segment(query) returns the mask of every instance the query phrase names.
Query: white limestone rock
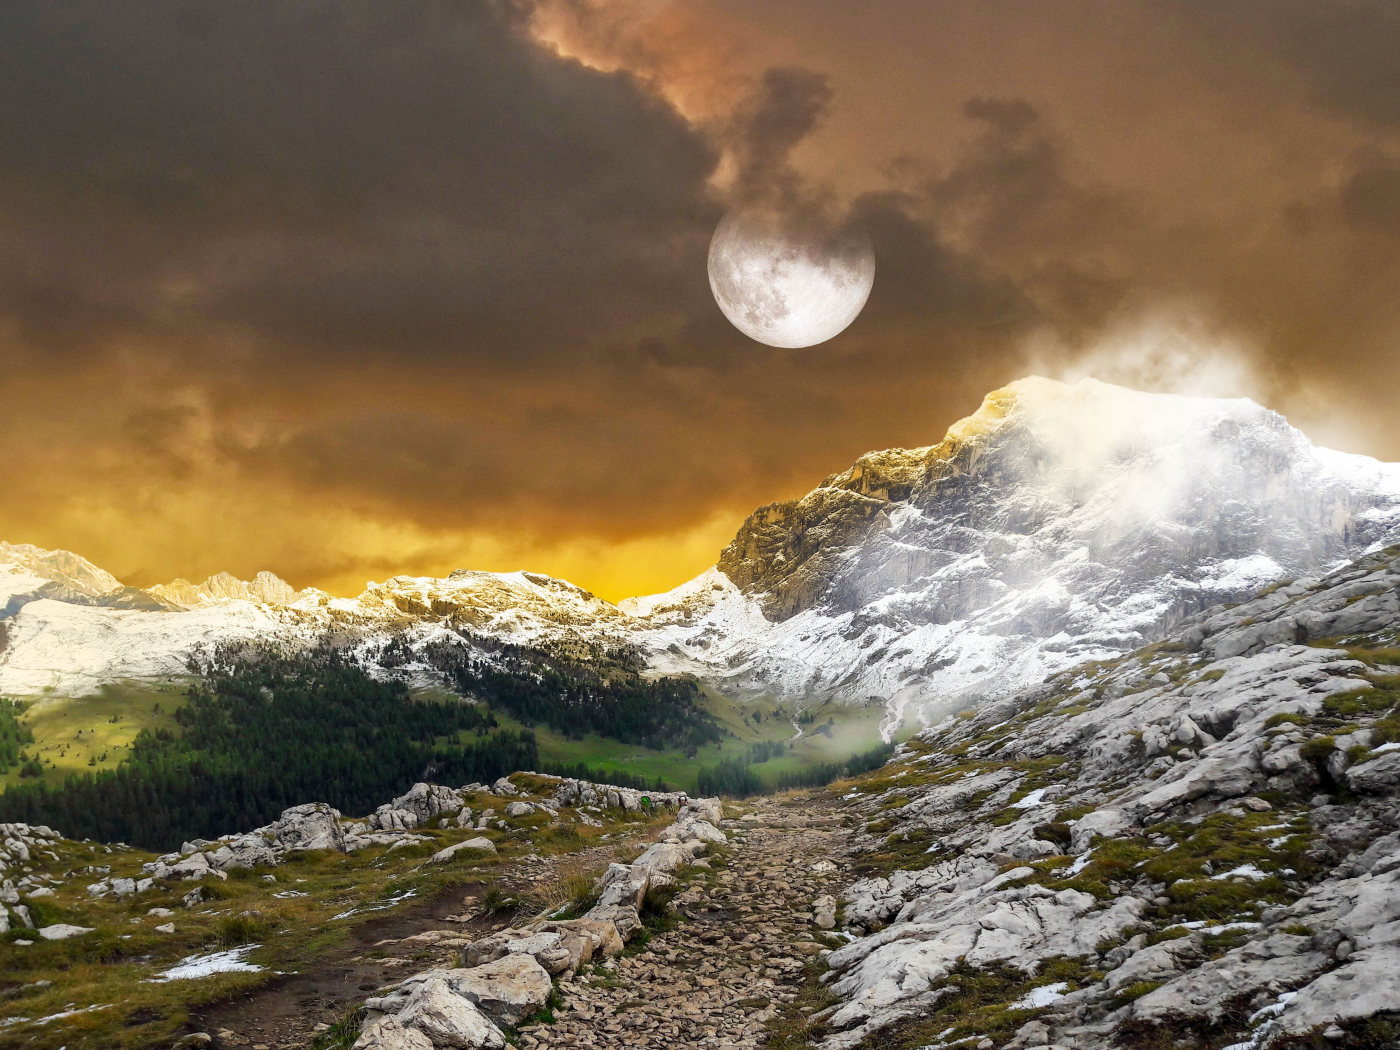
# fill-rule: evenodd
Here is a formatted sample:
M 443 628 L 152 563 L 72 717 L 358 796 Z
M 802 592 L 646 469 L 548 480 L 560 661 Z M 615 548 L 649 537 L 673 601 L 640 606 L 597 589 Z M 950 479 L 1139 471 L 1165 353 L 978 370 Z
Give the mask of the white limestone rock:
M 341 824 L 341 813 L 325 803 L 307 803 L 285 809 L 277 821 L 261 830 L 264 836 L 283 849 L 294 850 L 332 850 L 345 853 L 345 834 Z
M 1136 1020 L 1161 1024 L 1175 1018 L 1194 1017 L 1218 1024 L 1235 999 L 1271 986 L 1289 988 L 1312 980 L 1331 961 L 1326 954 L 1310 950 L 1311 938 L 1280 933 L 1261 941 L 1251 942 L 1168 982 L 1133 1002 L 1132 1016 Z
M 434 854 L 430 859 L 430 863 L 445 863 L 461 852 L 479 852 L 493 854 L 497 852 L 495 845 L 491 840 L 483 836 L 476 836 L 446 847 Z
M 353 1045 L 352 1050 L 432 1050 L 434 1045 L 430 1037 L 417 1027 L 407 1028 L 394 1015 L 378 1017 L 368 1022 Z
M 405 1029 L 416 1029 L 426 1035 L 434 1047 L 503 1049 L 505 1045 L 504 1035 L 469 998 L 455 991 L 447 981 L 434 976 L 418 986 L 406 1006 L 395 1017 Z
M 443 815 L 455 814 L 462 809 L 463 803 L 457 791 L 447 786 L 419 782 L 403 795 L 387 804 L 389 811 L 413 813 L 416 822 L 414 826 L 423 826 Z
M 42 939 L 50 941 L 60 941 L 92 932 L 96 929 L 69 924 L 59 923 L 36 929 L 38 934 Z
M 510 1026 L 545 1005 L 553 988 L 549 973 L 530 954 L 511 954 L 475 967 L 447 971 L 446 979 L 453 992 L 471 1001 L 495 1023 Z

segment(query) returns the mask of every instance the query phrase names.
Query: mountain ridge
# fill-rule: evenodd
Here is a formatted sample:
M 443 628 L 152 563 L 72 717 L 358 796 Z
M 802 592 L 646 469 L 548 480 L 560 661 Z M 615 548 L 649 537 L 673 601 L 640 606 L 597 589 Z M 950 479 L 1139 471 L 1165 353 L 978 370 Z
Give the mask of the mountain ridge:
M 246 582 L 222 573 L 197 586 L 181 580 L 142 591 L 151 606 L 133 609 L 131 590 L 78 556 L 29 548 L 0 563 L 0 600 L 7 601 L 9 646 L 0 655 L 0 690 L 30 694 L 109 677 L 178 676 L 191 646 L 220 637 L 306 639 L 333 635 L 354 646 L 400 636 L 412 649 L 469 632 L 529 644 L 572 638 L 636 646 L 654 674 L 691 673 L 734 695 L 886 704 L 891 724 L 1032 683 L 1073 664 L 1136 648 L 1212 605 L 1243 599 L 1279 579 L 1322 571 L 1400 532 L 1400 467 L 1315 447 L 1282 417 L 1249 401 L 1150 395 L 1089 380 L 1072 385 L 1031 376 L 993 392 L 936 445 L 867 453 L 799 499 L 769 504 L 750 514 L 713 568 L 663 594 L 607 602 L 571 583 L 538 573 L 456 570 L 444 578 L 397 575 L 349 599 L 292 587 L 269 572 Z

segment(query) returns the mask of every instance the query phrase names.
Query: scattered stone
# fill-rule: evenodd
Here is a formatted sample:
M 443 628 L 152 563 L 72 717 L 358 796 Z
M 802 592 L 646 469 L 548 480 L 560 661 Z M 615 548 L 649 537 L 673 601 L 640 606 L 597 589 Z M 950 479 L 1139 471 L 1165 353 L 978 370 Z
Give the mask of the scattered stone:
M 37 929 L 37 933 L 42 939 L 50 941 L 58 941 L 93 932 L 95 928 L 82 927 L 70 924 L 60 923 Z
M 437 863 L 444 863 L 450 860 L 460 852 L 467 851 L 475 851 L 493 854 L 497 852 L 495 845 L 490 839 L 481 836 L 477 836 L 445 848 L 436 853 L 430 858 L 430 862 Z

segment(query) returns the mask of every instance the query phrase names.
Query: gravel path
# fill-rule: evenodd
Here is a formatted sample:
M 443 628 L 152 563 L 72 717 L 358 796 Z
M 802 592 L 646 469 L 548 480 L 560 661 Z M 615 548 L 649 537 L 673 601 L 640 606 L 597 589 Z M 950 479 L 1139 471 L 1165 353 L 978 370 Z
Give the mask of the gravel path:
M 833 810 L 820 803 L 780 803 L 765 798 L 742 820 L 725 822 L 731 841 L 726 862 L 703 879 L 692 879 L 674 903 L 686 919 L 669 932 L 654 935 L 642 953 L 612 958 L 590 973 L 576 976 L 560 985 L 566 1003 L 556 1013 L 556 1024 L 522 1028 L 520 1045 L 526 1050 L 542 1047 L 664 1047 L 749 1048 L 761 1044 L 767 1023 L 796 993 L 806 960 L 824 949 L 813 921 L 812 902 L 824 895 L 835 895 L 842 884 L 847 835 Z

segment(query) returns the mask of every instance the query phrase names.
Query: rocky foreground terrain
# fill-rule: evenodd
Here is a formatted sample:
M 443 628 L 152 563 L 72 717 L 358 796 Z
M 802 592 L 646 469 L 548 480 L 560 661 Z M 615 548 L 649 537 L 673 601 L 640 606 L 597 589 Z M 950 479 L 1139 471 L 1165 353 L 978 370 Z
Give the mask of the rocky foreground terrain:
M 33 1046 L 214 1044 L 251 1047 L 636 1046 L 884 1048 L 1189 1047 L 1397 1046 L 1400 1027 L 1400 548 L 1385 548 L 1325 575 L 1277 584 L 1245 602 L 1184 619 L 1167 638 L 1125 657 L 1077 666 L 1028 691 L 955 714 L 904 743 L 886 767 L 822 791 L 724 804 L 628 792 L 522 773 L 490 787 L 422 784 L 358 821 L 308 803 L 265 828 L 149 860 L 119 846 L 72 843 L 47 829 L 7 829 L 5 894 L 13 898 L 3 967 L 15 973 L 0 1002 L 0 1039 Z M 282 1022 L 266 1024 L 281 989 L 334 969 Z M 199 939 L 202 952 L 156 962 L 160 937 Z M 377 908 L 393 926 L 359 928 L 351 949 L 340 924 Z M 216 957 L 257 973 L 201 971 Z
M 1167 640 L 1119 661 L 1081 667 L 1020 696 L 952 717 L 905 744 L 887 767 L 832 794 L 768 802 L 722 826 L 714 861 L 612 868 L 596 886 L 615 905 L 645 907 L 664 888 L 684 922 L 652 936 L 639 956 L 566 970 L 549 1023 L 526 1024 L 511 1035 L 524 1046 L 819 1046 L 827 1050 L 864 1048 L 1196 1046 L 1395 1045 L 1400 1039 L 1400 654 L 1400 550 L 1391 548 L 1321 578 L 1287 582 L 1243 604 L 1188 620 Z M 433 982 L 465 981 L 484 950 L 479 941 L 453 966 L 400 982 L 365 1003 L 372 1012 L 359 1046 L 418 1046 L 415 1024 L 439 1045 L 497 1045 L 434 1035 L 414 1011 Z M 518 929 L 519 949 L 548 928 L 547 919 Z

